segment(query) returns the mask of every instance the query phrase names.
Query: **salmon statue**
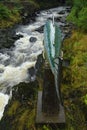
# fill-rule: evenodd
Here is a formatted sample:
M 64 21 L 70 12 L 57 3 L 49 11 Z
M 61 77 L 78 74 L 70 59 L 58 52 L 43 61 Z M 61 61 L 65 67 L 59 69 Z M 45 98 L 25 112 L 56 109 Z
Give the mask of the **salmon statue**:
M 45 25 L 44 28 L 44 45 L 45 51 L 48 61 L 49 64 L 53 74 L 54 75 L 55 83 L 56 90 L 59 101 L 61 100 L 60 97 L 60 90 L 59 86 L 60 88 L 59 81 L 60 83 L 60 78 L 59 74 L 60 72 L 59 68 L 60 69 L 59 65 L 62 57 L 61 56 L 61 50 L 62 42 L 61 35 L 61 31 L 57 23 L 53 21 L 49 20 L 48 20 Z

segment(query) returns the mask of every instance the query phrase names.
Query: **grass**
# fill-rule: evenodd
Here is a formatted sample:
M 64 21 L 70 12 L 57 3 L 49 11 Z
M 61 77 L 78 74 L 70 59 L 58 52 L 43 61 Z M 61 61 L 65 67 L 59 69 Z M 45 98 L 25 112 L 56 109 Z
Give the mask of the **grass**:
M 27 2 L 27 6 L 25 1 L 25 3 L 22 2 L 24 1 L 17 0 L 19 1 L 16 0 L 12 6 L 10 2 L 9 1 L 9 5 L 7 4 L 0 3 L 0 28 L 7 28 L 14 25 L 14 24 L 18 23 L 22 21 L 22 16 L 25 14 L 22 14 L 26 12 L 28 15 L 32 15 L 30 14 L 35 13 L 33 12 L 39 8 L 39 5 L 36 1 L 32 0 L 28 0 Z
M 71 11 L 68 17 L 67 16 L 67 20 L 71 22 L 77 26 L 81 31 L 86 32 L 87 32 L 87 21 L 86 23 L 87 19 L 87 14 L 86 16 L 87 12 L 87 1 L 85 0 L 78 0 L 80 1 L 76 0 L 73 0 L 73 6 Z
M 87 39 L 87 35 L 86 33 L 74 32 L 73 31 L 72 37 L 67 40 L 65 40 L 64 47 L 64 55 L 65 53 L 64 57 L 65 59 L 69 59 L 70 61 L 70 66 L 64 73 L 64 77 L 67 77 L 68 79 L 69 75 L 69 73 L 71 78 L 69 84 L 73 87 L 85 87 L 83 86 L 87 87 L 87 79 L 86 81 L 87 73 L 87 45 L 86 43 Z
M 19 12 L 17 9 L 18 8 L 14 8 L 16 7 L 10 9 L 4 5 L 2 4 L 0 4 L 0 28 L 4 28 L 7 27 L 12 26 L 16 23 L 18 23 L 21 19 Z
M 87 41 L 87 34 L 85 33 L 79 32 L 75 30 L 73 31 L 72 32 L 72 36 L 64 41 L 63 47 L 64 55 L 64 59 L 69 59 L 70 61 L 70 66 L 67 68 L 63 68 L 63 75 L 62 86 L 62 90 L 64 101 L 65 110 L 66 114 L 67 125 L 66 130 L 86 130 L 86 119 L 85 115 L 87 114 L 86 112 L 87 106 L 87 94 L 86 96 L 87 90 Z

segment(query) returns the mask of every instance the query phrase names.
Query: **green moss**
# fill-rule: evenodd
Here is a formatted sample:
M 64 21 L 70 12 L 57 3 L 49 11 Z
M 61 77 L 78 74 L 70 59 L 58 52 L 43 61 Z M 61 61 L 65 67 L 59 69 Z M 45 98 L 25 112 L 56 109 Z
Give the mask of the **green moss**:
M 25 109 L 24 111 L 20 116 L 18 122 L 17 129 L 20 130 L 24 130 L 24 128 L 29 129 L 31 129 L 32 128 L 34 124 L 35 110 L 34 109 L 30 111 L 29 109 Z
M 6 109 L 3 117 L 0 123 L 0 130 L 25 130 L 23 129 L 29 130 L 33 130 L 35 127 L 35 123 L 36 109 L 36 105 L 37 89 L 37 85 L 38 87 L 37 81 L 33 81 L 35 82 L 27 83 L 20 83 L 20 84 L 15 86 L 13 92 L 13 96 Z
M 36 115 L 35 110 L 34 108 L 32 111 L 31 110 L 27 120 L 26 127 L 28 129 L 33 129 L 35 126 L 35 116 L 36 118 L 35 113 Z
M 32 0 L 27 1 L 27 3 L 20 0 L 17 1 L 17 0 L 14 2 L 10 1 L 8 5 L 8 2 L 4 3 L 5 2 L 2 2 L 3 4 L 0 3 L 0 28 L 6 28 L 12 26 L 17 23 L 21 22 L 22 18 L 22 15 L 21 14 L 25 13 L 26 11 L 28 15 L 30 15 L 34 13 L 34 11 L 38 9 L 39 7 L 39 6 L 36 1 Z
M 10 116 L 12 116 L 16 114 L 17 110 L 19 107 L 20 106 L 20 102 L 18 101 L 14 101 L 14 102 L 10 108 L 8 110 L 7 114 Z

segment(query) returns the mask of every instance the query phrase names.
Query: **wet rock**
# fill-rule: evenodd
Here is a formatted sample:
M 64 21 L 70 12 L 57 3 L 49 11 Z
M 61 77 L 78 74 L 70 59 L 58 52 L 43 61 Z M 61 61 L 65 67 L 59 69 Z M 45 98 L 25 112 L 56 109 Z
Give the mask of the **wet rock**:
M 19 34 L 18 35 L 14 35 L 12 38 L 15 40 L 19 40 L 18 39 L 23 37 L 23 35 Z
M 28 40 L 31 42 L 36 42 L 37 40 L 37 38 L 36 37 L 32 37 Z
M 7 88 L 5 93 L 11 96 L 13 96 L 11 94 L 12 90 L 11 92 L 11 86 L 7 87 Z
M 42 74 L 42 67 L 44 63 L 43 55 L 41 53 L 37 58 L 37 63 L 36 61 L 35 67 L 32 67 L 28 69 L 29 77 L 29 78 L 32 82 L 32 78 L 34 78 L 35 80 L 36 74 L 38 76 Z
M 36 76 L 39 77 L 43 77 L 43 74 L 44 70 L 43 72 L 44 68 L 44 66 L 43 68 L 45 61 L 45 59 L 44 59 L 42 54 L 40 54 L 37 59 L 37 61 L 35 65 Z
M 36 10 L 38 9 L 38 7 L 34 5 L 36 4 L 32 5 L 34 4 L 31 5 L 29 2 L 25 2 L 23 5 L 23 7 L 21 11 L 22 23 L 24 25 L 29 24 L 29 22 L 33 21 L 31 22 L 35 21 L 36 14 L 35 11 Z
M 26 16 L 22 16 L 22 24 L 24 25 L 35 22 L 35 17 L 33 16 L 29 16 L 31 15 L 28 16 L 24 17 Z
M 68 34 L 69 32 L 69 30 L 63 30 L 63 33 Z
M 38 28 L 34 31 L 38 31 L 39 33 L 43 33 L 43 30 L 44 26 L 42 26 Z
M 65 17 L 61 18 L 63 17 L 58 17 L 54 19 L 56 20 L 54 21 L 58 22 L 65 23 L 66 21 Z
M 60 22 L 61 21 L 61 17 L 59 17 L 55 18 L 56 23 L 57 22 Z
M 0 73 L 3 73 L 5 71 L 2 69 L 0 69 Z
M 64 59 L 63 62 L 63 64 L 61 64 L 65 67 L 69 67 L 70 64 L 70 60 L 68 59 Z
M 49 17 L 48 20 L 53 20 L 53 18 L 51 17 Z
M 68 13 L 71 11 L 71 7 L 67 7 L 66 10 Z
M 66 22 L 65 27 L 69 28 L 67 27 L 70 27 L 70 25 L 71 24 L 67 23 Z
M 16 99 L 22 102 L 26 101 L 27 99 L 31 99 L 32 98 L 33 99 L 35 95 L 33 94 L 36 94 L 37 89 L 38 85 L 38 82 L 35 80 L 34 82 L 26 83 L 22 83 L 24 82 L 17 84 L 19 85 L 14 86 L 12 93 L 12 98 L 15 99 Z
M 13 46 L 15 39 L 14 41 L 13 37 L 15 34 L 15 28 L 17 27 L 12 27 L 14 28 L 1 29 L 0 30 L 0 49 L 5 48 L 11 48 L 9 47 Z
M 35 65 L 35 69 L 38 70 L 39 70 L 44 63 L 45 61 L 42 54 L 40 54 L 37 59 L 37 61 Z
M 58 13 L 59 14 L 65 14 L 65 10 L 63 10 Z
M 20 129 L 18 123 L 17 125 L 17 121 L 19 123 L 20 118 L 23 117 L 23 123 L 25 119 L 28 125 L 28 121 L 27 120 L 29 115 L 30 119 L 29 119 L 30 121 L 32 116 L 35 112 L 34 110 L 33 114 L 32 112 L 33 108 L 35 110 L 34 106 L 35 106 L 35 101 L 38 89 L 38 82 L 36 81 L 28 83 L 27 83 L 23 83 L 23 82 L 15 86 L 14 87 L 12 91 L 12 97 L 9 101 L 8 105 L 6 107 L 4 112 L 4 116 L 3 116 L 1 121 L 0 122 L 0 130 L 15 130 Z M 24 127 L 25 123 L 24 123 L 22 128 L 27 130 L 27 126 L 29 125 L 25 126 Z M 9 92 L 9 87 L 7 92 L 8 94 Z M 25 116 L 24 113 L 26 113 L 27 110 L 27 114 Z M 31 117 L 30 115 L 29 113 L 31 113 Z M 29 128 L 30 130 L 31 128 L 31 127 Z M 20 124 L 22 123 L 21 121 Z M 31 125 L 32 126 L 32 122 Z
M 70 38 L 71 34 L 71 31 L 70 31 L 66 34 L 65 35 L 64 39 L 69 38 Z
M 4 62 L 5 67 L 6 66 L 8 66 L 10 62 L 10 59 L 6 60 Z
M 35 69 L 36 68 L 32 67 L 28 69 L 28 71 L 30 75 L 30 76 L 34 76 L 35 74 Z
M 67 11 L 68 14 L 71 10 L 72 9 L 70 9 L 65 10 Z

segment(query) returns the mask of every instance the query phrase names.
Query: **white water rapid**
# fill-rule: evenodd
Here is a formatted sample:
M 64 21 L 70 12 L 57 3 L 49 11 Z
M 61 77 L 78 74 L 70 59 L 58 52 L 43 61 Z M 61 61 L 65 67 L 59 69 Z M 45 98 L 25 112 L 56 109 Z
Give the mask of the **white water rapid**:
M 41 54 L 44 49 L 43 44 L 43 32 L 39 33 L 41 32 L 37 31 L 38 29 L 38 28 L 42 27 L 45 23 L 47 19 L 52 19 L 53 15 L 55 19 L 60 18 L 66 18 L 67 14 L 68 14 L 67 11 L 68 7 L 60 7 L 52 9 L 41 11 L 41 12 L 37 14 L 36 21 L 28 25 L 22 26 L 18 28 L 16 34 L 22 34 L 23 36 L 23 37 L 17 40 L 14 44 L 15 45 L 13 48 L 5 50 L 6 51 L 0 52 L 0 120 L 3 115 L 3 112 L 6 104 L 7 104 L 10 97 L 10 93 L 8 96 L 6 93 L 8 88 L 10 87 L 10 90 L 15 85 L 21 82 L 29 82 L 29 76 L 28 69 L 33 66 L 35 65 L 37 58 L 38 55 Z M 64 26 L 64 23 L 62 22 L 58 22 L 59 26 Z M 61 14 L 59 12 L 61 11 L 65 11 L 65 13 Z

